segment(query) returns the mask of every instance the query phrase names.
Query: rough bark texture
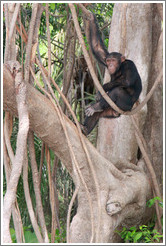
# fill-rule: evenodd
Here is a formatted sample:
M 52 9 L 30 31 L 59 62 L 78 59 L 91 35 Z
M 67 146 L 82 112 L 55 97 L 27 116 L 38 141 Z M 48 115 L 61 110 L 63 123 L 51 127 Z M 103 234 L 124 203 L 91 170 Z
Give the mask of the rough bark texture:
M 163 114 L 163 86 L 161 82 L 146 106 L 148 107 L 148 112 L 144 129 L 144 134 L 146 141 L 148 143 L 148 149 L 151 159 L 157 178 L 160 188 L 162 194 L 163 170 Z M 156 78 L 160 71 L 163 70 L 163 36 L 161 32 L 161 19 L 158 10 L 159 5 L 162 9 L 162 4 L 153 4 L 153 12 L 152 33 L 153 37 L 152 48 L 152 57 L 148 87 L 148 92 L 153 85 Z

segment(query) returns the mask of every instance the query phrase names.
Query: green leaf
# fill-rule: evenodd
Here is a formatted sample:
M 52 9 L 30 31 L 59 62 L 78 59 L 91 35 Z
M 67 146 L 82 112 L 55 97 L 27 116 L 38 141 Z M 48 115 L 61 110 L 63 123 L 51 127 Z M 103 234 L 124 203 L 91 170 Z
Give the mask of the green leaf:
M 152 233 L 156 234 L 157 233 L 158 234 L 157 230 L 155 229 L 153 229 Z
M 138 241 L 142 236 L 142 232 L 140 232 L 136 233 L 136 235 L 134 237 L 134 243 L 138 242 Z
M 136 227 L 134 226 L 132 227 L 130 227 L 131 232 L 132 231 L 136 231 Z
M 136 229 L 131 232 L 131 237 L 133 237 L 135 235 L 136 231 Z
M 56 229 L 56 235 L 58 236 L 60 234 L 59 229 Z
M 146 242 L 144 243 L 150 243 L 151 241 L 149 237 L 145 237 L 144 241 Z
M 148 207 L 152 207 L 154 204 L 156 200 L 161 201 L 161 198 L 159 197 L 155 197 L 153 198 L 148 201 L 147 200 L 147 205 Z
M 55 3 L 50 3 L 50 8 L 53 10 L 55 10 Z
M 144 225 L 140 226 L 139 227 L 140 230 L 144 230 L 149 226 Z

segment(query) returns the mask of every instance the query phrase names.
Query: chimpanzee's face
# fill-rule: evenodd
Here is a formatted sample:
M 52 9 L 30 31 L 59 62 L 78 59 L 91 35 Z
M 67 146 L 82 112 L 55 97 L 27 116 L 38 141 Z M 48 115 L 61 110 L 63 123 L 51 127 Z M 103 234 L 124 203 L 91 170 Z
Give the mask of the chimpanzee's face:
M 118 58 L 117 60 L 117 58 L 112 56 L 112 57 L 107 58 L 106 61 L 107 67 L 110 74 L 112 75 L 117 71 L 118 71 L 120 66 L 120 62 Z

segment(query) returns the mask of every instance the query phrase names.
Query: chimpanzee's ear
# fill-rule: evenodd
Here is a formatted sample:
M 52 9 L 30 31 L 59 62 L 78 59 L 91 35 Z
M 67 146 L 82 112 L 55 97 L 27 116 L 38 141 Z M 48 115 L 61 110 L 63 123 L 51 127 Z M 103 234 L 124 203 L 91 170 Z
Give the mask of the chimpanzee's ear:
M 122 55 L 121 58 L 121 63 L 125 61 L 125 56 Z

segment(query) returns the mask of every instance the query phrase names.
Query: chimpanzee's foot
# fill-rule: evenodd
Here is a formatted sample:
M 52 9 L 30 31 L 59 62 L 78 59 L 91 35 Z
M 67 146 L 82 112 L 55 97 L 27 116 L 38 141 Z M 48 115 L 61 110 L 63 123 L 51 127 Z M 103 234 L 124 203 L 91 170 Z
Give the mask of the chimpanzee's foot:
M 82 132 L 86 137 L 88 135 L 88 131 L 86 127 L 87 126 L 85 126 L 80 123 L 79 124 Z
M 116 119 L 116 117 L 120 117 L 120 113 L 117 112 L 113 110 L 112 114 L 114 118 L 115 117 Z
M 120 116 L 120 114 L 114 110 L 110 108 L 105 110 L 104 109 L 103 113 L 101 113 L 100 117 L 109 118 L 116 118 Z

